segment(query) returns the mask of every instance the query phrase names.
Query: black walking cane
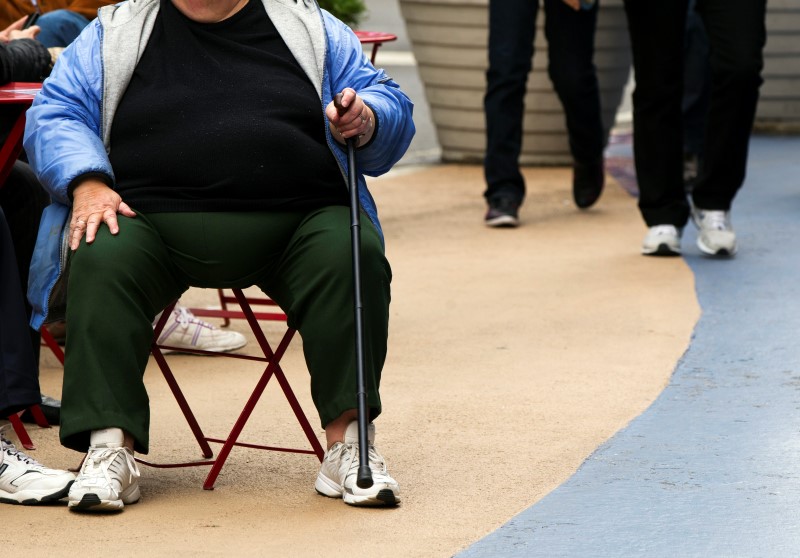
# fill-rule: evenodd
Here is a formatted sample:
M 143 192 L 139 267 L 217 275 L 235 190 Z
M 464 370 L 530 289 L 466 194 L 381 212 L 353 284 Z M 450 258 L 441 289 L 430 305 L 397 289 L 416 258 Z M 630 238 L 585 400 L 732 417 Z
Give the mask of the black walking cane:
M 368 460 L 369 449 L 368 442 L 368 417 L 364 361 L 363 330 L 361 290 L 361 272 L 360 257 L 361 253 L 360 230 L 360 208 L 355 158 L 356 138 L 351 137 L 346 139 L 348 162 L 348 185 L 350 197 L 351 237 L 354 296 L 355 328 L 355 340 L 357 383 L 357 411 L 359 458 L 359 465 L 356 484 L 360 488 L 370 488 L 373 484 L 372 474 Z M 342 93 L 338 93 L 334 98 L 334 104 L 340 116 L 347 110 L 341 105 Z

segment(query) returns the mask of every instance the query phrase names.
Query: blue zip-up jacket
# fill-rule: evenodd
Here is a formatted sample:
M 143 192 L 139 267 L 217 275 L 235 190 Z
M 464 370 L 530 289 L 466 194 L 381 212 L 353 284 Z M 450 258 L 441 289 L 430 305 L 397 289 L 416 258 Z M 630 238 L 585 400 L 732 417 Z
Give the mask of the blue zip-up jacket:
M 28 296 L 33 308 L 31 326 L 38 330 L 44 322 L 62 318 L 64 313 L 69 250 L 67 246 L 70 209 L 67 188 L 72 180 L 85 173 L 98 172 L 115 177 L 109 161 L 111 127 L 117 107 L 150 36 L 159 8 L 159 0 L 128 0 L 117 5 L 101 8 L 97 17 L 62 54 L 27 114 L 24 144 L 31 166 L 54 201 L 43 214 L 31 267 Z M 366 186 L 364 175 L 378 176 L 388 171 L 404 154 L 415 132 L 412 116 L 413 104 L 384 71 L 374 68 L 364 55 L 359 40 L 348 27 L 318 6 L 314 0 L 262 0 L 268 14 L 292 53 L 315 87 L 320 99 L 320 125 L 324 126 L 328 144 L 340 166 L 346 188 L 347 159 L 345 149 L 331 137 L 324 110 L 335 94 L 347 87 L 354 88 L 375 114 L 378 126 L 374 139 L 357 153 L 357 172 L 362 209 L 382 234 L 375 204 Z

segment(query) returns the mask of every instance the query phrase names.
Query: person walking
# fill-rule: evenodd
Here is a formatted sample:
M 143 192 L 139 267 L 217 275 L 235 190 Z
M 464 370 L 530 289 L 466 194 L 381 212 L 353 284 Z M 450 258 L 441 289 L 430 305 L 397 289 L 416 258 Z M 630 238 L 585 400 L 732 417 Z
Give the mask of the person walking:
M 487 84 L 484 102 L 486 125 L 486 149 L 484 168 L 487 187 L 484 194 L 488 207 L 484 222 L 491 227 L 513 227 L 519 225 L 518 212 L 525 195 L 525 183 L 519 167 L 519 158 L 522 146 L 524 101 L 528 76 L 531 70 L 539 0 L 489 0 L 489 67 L 486 74 Z M 605 134 L 602 120 L 599 87 L 593 60 L 598 3 L 575 0 L 544 0 L 545 32 L 548 43 L 548 73 L 564 110 L 570 150 L 574 160 L 572 185 L 575 204 L 582 209 L 590 208 L 600 197 L 604 183 L 603 151 Z
M 749 140 L 758 101 L 766 33 L 766 0 L 697 0 L 696 10 L 702 19 L 709 40 L 711 77 L 711 90 L 703 143 L 703 160 L 688 200 L 683 185 L 683 141 L 682 112 L 684 57 L 684 35 L 688 1 L 653 2 L 648 0 L 624 0 L 632 48 L 636 87 L 633 96 L 634 128 L 634 157 L 640 193 L 638 205 L 648 229 L 641 250 L 644 255 L 671 256 L 680 255 L 682 231 L 690 216 L 699 230 L 697 245 L 702 253 L 711 256 L 733 257 L 738 247 L 730 215 L 732 203 L 745 178 Z

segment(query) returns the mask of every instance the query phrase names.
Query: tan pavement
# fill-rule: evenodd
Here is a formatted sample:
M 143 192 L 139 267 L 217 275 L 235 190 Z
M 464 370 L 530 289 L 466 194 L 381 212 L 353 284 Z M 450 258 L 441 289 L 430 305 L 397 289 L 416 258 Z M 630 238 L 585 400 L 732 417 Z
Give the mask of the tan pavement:
M 6 552 L 36 556 L 329 556 L 445 557 L 455 554 L 538 500 L 570 476 L 594 449 L 645 409 L 660 392 L 685 348 L 699 314 L 690 271 L 682 259 L 650 259 L 637 254 L 645 229 L 632 198 L 612 181 L 595 209 L 581 213 L 571 204 L 569 169 L 525 168 L 529 194 L 521 213 L 523 226 L 514 230 L 487 230 L 483 225 L 482 168 L 474 166 L 439 166 L 406 170 L 369 182 L 380 208 L 394 274 L 389 353 L 382 387 L 384 414 L 377 422 L 377 445 L 402 489 L 403 505 L 391 510 L 358 509 L 317 495 L 312 488 L 319 465 L 314 457 L 235 448 L 213 491 L 200 489 L 207 469 L 142 469 L 142 501 L 115 516 L 70 514 L 64 504 L 41 507 L 0 506 Z M 225 435 L 260 372 L 252 363 L 229 359 L 173 355 L 168 357 L 208 434 Z M 197 448 L 157 368 L 151 363 L 146 375 L 152 405 L 152 460 L 197 457 Z M 303 444 L 303 437 L 276 385 L 270 385 L 241 439 L 261 444 Z M 76 467 L 81 456 L 58 446 L 56 430 L 29 429 L 40 448 L 30 454 L 51 466 Z M 309 395 L 299 339 L 284 358 L 284 368 L 314 427 L 323 435 Z M 54 358 L 43 349 L 42 385 L 44 393 L 59 396 L 61 375 Z M 192 290 L 183 300 L 193 306 L 214 304 L 214 291 Z M 281 333 L 279 323 L 264 324 L 271 342 Z M 246 333 L 246 324 L 234 322 L 233 328 Z M 251 335 L 247 352 L 257 352 Z

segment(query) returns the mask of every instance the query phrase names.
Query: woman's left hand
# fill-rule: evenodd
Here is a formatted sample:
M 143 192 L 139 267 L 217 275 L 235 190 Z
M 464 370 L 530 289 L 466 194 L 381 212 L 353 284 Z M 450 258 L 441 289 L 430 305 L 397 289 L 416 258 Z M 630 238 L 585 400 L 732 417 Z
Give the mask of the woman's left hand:
M 345 88 L 342 92 L 341 104 L 346 109 L 340 116 L 333 102 L 326 107 L 326 115 L 329 120 L 330 131 L 336 141 L 344 145 L 347 138 L 356 137 L 356 147 L 369 143 L 375 130 L 375 118 L 371 109 L 363 101 L 352 88 Z

